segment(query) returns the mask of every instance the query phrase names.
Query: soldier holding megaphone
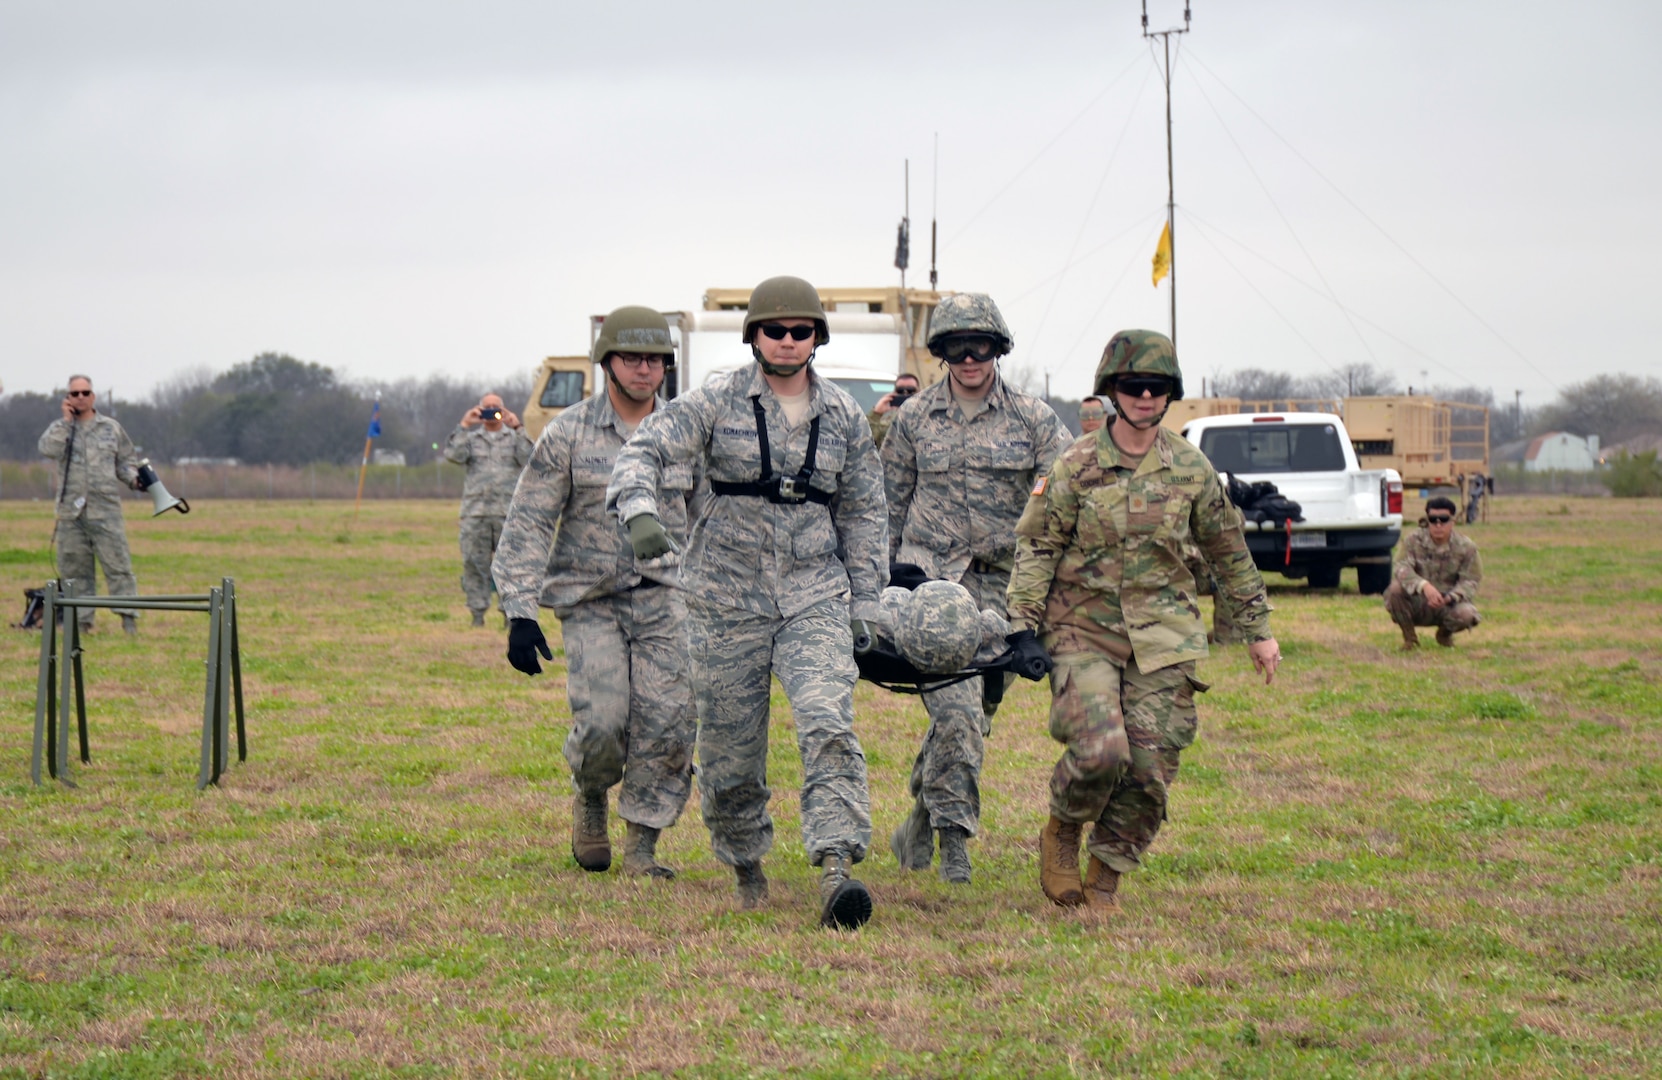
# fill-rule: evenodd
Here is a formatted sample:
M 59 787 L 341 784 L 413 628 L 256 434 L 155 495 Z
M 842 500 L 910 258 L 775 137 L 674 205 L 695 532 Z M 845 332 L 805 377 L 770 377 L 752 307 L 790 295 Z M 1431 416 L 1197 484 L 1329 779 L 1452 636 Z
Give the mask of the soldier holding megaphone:
M 188 505 L 167 492 L 146 460 L 140 460 L 129 436 L 115 419 L 98 414 L 91 379 L 83 375 L 71 376 L 62 405 L 62 418 L 52 423 L 38 441 L 38 452 L 56 462 L 59 476 L 55 536 L 58 574 L 62 591 L 69 596 L 96 595 L 96 564 L 102 564 L 110 596 L 137 596 L 137 590 L 124 528 L 121 500 L 122 488 L 152 492 L 157 514 L 174 507 L 188 513 Z M 136 634 L 136 610 L 115 609 L 127 634 Z M 79 616 L 83 632 L 92 629 L 94 609 L 82 609 Z

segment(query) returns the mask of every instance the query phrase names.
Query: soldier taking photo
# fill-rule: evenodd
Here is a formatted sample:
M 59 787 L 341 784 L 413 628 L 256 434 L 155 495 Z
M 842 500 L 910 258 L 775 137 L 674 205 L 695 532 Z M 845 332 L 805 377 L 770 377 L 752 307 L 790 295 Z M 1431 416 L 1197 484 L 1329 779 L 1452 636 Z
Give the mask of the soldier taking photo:
M 798 277 L 774 277 L 754 288 L 741 333 L 756 365 L 718 374 L 645 420 L 617 458 L 606 500 L 627 527 L 637 559 L 657 559 L 675 548 L 660 492 L 673 468 L 701 467 L 712 492 L 694 522 L 681 573 L 687 594 L 689 654 L 699 725 L 699 783 L 702 813 L 716 858 L 734 869 L 741 908 L 757 908 L 769 895 L 762 863 L 773 843 L 767 761 L 771 681 L 777 676 L 790 702 L 802 762 L 801 823 L 808 859 L 821 869 L 819 920 L 824 927 L 856 928 L 872 917 L 873 898 L 850 871 L 868 852 L 871 825 L 865 756 L 853 728 L 854 649 L 870 649 L 888 571 L 882 468 L 865 415 L 850 395 L 812 370 L 814 354 L 831 336 L 816 288 Z
M 1015 551 L 1015 527 L 1033 485 L 1073 438 L 1048 404 L 1001 379 L 996 362 L 1013 348 L 1013 337 L 994 302 L 986 295 L 959 293 L 940 301 L 931 318 L 927 346 L 946 368 L 948 376 L 906 402 L 891 418 L 882 451 L 892 560 L 919 566 L 927 577 L 963 584 L 977 610 L 990 608 L 1002 615 Z M 931 864 L 939 837 L 939 873 L 948 883 L 965 884 L 972 878 L 966 840 L 978 833 L 984 741 L 999 694 L 985 695 L 979 678 L 923 694 L 930 722 L 909 779 L 915 807 L 891 837 L 891 849 L 902 866 L 920 871 Z
M 483 626 L 492 587 L 490 569 L 514 487 L 533 447 L 515 414 L 505 408 L 499 395 L 487 392 L 476 406 L 470 407 L 447 439 L 443 457 L 467 469 L 460 511 L 459 542 L 463 564 L 461 583 L 474 627 Z

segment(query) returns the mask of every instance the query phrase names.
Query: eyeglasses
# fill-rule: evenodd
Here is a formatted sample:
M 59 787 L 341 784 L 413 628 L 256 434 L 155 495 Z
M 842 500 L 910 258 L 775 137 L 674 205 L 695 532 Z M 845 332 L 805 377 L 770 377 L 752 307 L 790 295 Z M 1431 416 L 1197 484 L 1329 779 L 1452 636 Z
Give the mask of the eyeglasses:
M 812 325 L 787 327 L 776 323 L 766 323 L 759 326 L 761 333 L 771 340 L 779 341 L 784 340 L 788 335 L 793 341 L 802 342 L 814 336 L 817 331 L 817 327 Z
M 1133 398 L 1140 398 L 1146 393 L 1152 397 L 1168 396 L 1173 390 L 1173 382 L 1169 377 L 1152 375 L 1131 375 L 1119 377 L 1114 386 L 1115 391 Z
M 67 392 L 67 396 L 72 397 L 93 397 L 94 391 L 90 390 L 71 390 Z
M 1427 521 L 1431 524 L 1441 525 L 1448 524 L 1452 521 L 1452 515 L 1427 515 Z
M 1003 343 L 997 338 L 981 335 L 958 335 L 944 338 L 931 347 L 933 354 L 951 364 L 958 364 L 973 360 L 985 362 L 994 359 L 1003 354 Z
M 648 354 L 632 354 L 614 353 L 614 357 L 627 368 L 638 369 L 644 366 L 652 368 L 662 368 L 666 362 L 664 356 Z

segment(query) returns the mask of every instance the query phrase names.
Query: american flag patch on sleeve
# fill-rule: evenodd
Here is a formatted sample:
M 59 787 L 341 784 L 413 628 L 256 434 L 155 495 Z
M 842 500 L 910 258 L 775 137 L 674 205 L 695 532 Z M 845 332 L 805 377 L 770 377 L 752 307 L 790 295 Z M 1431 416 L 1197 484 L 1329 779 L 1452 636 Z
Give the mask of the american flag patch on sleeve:
M 1031 496 L 1040 496 L 1044 494 L 1048 485 L 1048 474 L 1038 478 L 1031 491 Z

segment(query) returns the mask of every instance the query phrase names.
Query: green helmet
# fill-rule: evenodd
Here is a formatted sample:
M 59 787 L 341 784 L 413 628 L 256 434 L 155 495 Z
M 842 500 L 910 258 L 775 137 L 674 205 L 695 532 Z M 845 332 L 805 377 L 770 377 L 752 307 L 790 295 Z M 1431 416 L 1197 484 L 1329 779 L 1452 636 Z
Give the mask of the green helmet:
M 1173 380 L 1173 388 L 1169 401 L 1177 401 L 1183 398 L 1182 375 L 1173 343 L 1165 334 L 1149 330 L 1124 330 L 1113 335 L 1107 345 L 1097 368 L 1093 393 L 1100 395 L 1110 393 L 1113 381 L 1119 376 L 1132 373 L 1167 376 Z
M 594 363 L 602 365 L 610 354 L 617 352 L 663 355 L 666 370 L 674 368 L 675 352 L 667 319 L 657 311 L 643 306 L 625 306 L 614 310 L 604 318 L 590 354 Z
M 981 614 L 966 588 L 955 582 L 932 580 L 919 585 L 902 608 L 895 631 L 895 643 L 901 655 L 922 672 L 930 674 L 955 674 L 971 662 L 982 640 Z
M 817 290 L 807 280 L 790 276 L 778 276 L 763 281 L 752 290 L 746 316 L 743 324 L 742 339 L 745 344 L 753 344 L 756 324 L 791 318 L 812 319 L 816 325 L 816 346 L 825 344 L 830 338 L 825 313 Z
M 1000 339 L 1003 344 L 1002 354 L 1007 354 L 1013 346 L 1013 336 L 992 299 L 983 293 L 956 293 L 941 300 L 935 308 L 930 320 L 927 343 L 932 353 L 940 339 L 952 334 L 983 334 Z

